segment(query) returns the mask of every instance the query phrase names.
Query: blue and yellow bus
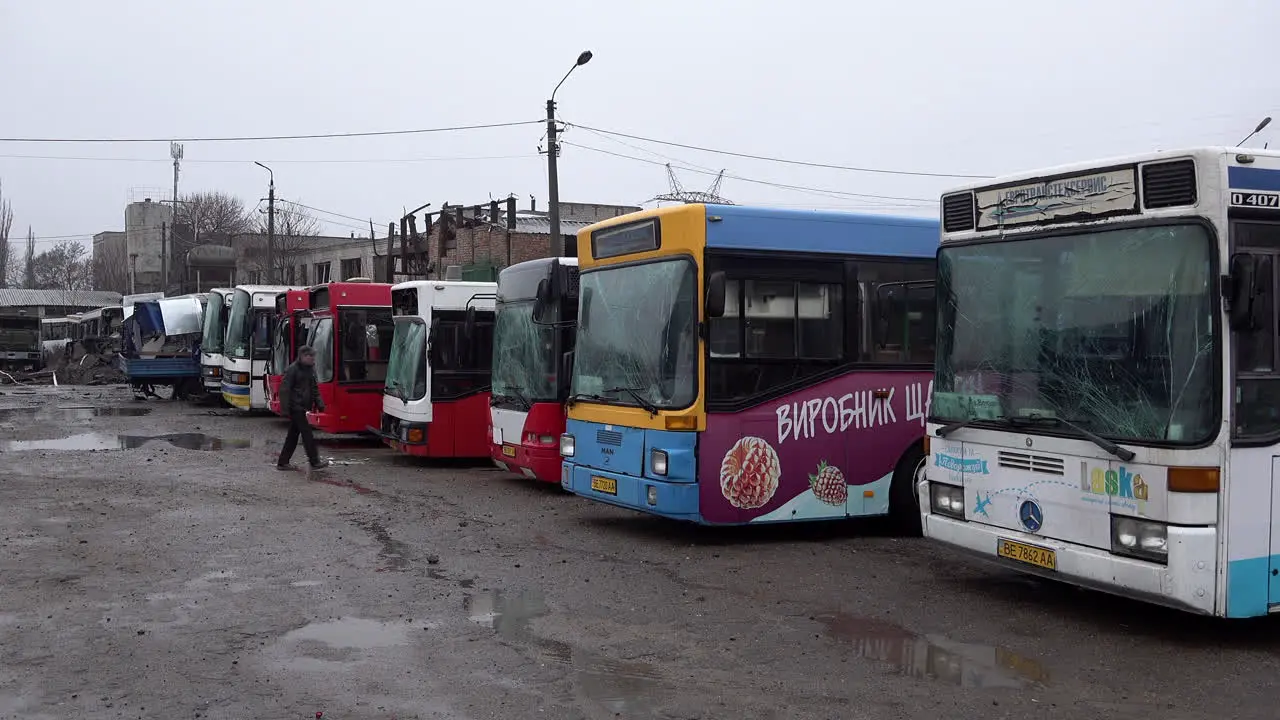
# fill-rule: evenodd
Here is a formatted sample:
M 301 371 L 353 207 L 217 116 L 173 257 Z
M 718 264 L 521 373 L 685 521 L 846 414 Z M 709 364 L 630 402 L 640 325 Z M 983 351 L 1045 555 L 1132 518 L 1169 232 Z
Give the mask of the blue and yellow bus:
M 924 460 L 923 437 L 934 351 L 935 320 L 934 271 L 940 224 L 933 219 L 690 204 L 635 213 L 595 224 L 579 233 L 579 305 L 576 349 L 564 364 L 572 366 L 566 428 L 561 440 L 561 486 L 577 495 L 661 516 L 706 524 L 797 521 L 894 514 L 908 530 L 919 530 L 919 517 L 913 487 Z

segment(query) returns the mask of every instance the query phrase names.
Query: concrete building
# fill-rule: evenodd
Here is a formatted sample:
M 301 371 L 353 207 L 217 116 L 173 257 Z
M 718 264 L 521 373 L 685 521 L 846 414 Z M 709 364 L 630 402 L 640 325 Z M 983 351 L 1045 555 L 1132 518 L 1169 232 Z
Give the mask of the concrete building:
M 92 247 L 92 284 L 94 288 L 124 294 L 128 292 L 128 254 L 126 233 L 122 231 L 105 231 L 94 235 Z
M 125 238 L 129 286 L 131 293 L 157 292 L 163 290 L 163 272 L 162 251 L 167 227 L 172 225 L 172 208 L 147 198 L 142 202 L 131 202 L 126 208 Z

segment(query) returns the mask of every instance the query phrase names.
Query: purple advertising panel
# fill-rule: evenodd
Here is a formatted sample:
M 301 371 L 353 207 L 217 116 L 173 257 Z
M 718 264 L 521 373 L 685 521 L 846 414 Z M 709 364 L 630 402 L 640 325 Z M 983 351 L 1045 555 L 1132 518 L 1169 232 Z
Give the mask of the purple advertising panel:
M 911 445 L 923 436 L 932 389 L 932 373 L 916 371 L 876 371 L 850 373 L 737 413 L 708 413 L 706 431 L 700 436 L 698 457 L 699 501 L 701 516 L 710 523 L 777 522 L 885 514 L 888 510 L 890 485 L 896 466 Z

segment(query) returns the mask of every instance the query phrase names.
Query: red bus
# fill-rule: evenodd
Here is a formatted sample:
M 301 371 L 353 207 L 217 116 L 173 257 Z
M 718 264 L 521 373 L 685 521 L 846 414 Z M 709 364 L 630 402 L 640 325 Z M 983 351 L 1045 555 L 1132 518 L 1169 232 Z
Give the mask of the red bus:
M 309 293 L 305 290 L 291 290 L 279 294 L 276 299 L 276 314 L 271 356 L 264 379 L 269 408 L 275 415 L 282 415 L 278 394 L 284 371 L 296 358 L 297 351 L 305 342 L 311 324 L 308 316 L 309 304 Z
M 318 430 L 328 433 L 361 433 L 381 422 L 382 396 L 394 330 L 391 306 L 391 285 L 358 280 L 314 286 L 309 289 L 311 325 L 308 343 L 316 352 L 316 376 L 326 411 L 308 413 L 309 423 Z
M 576 332 L 578 271 L 577 258 L 543 258 L 513 265 L 500 272 L 498 279 L 490 409 L 490 455 L 496 465 L 504 470 L 549 483 L 561 482 L 560 435 L 565 432 L 564 402 L 568 395 L 567 356 L 573 351 Z M 534 320 L 536 299 L 542 286 L 547 306 L 538 308 L 541 323 Z

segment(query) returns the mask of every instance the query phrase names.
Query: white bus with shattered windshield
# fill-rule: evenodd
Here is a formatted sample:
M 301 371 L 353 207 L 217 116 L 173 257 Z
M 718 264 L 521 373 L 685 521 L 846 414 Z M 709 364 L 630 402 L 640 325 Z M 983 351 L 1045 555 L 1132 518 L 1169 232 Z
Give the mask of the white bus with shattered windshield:
M 1146 154 L 1021 174 L 950 192 L 942 196 L 942 234 L 938 260 L 938 348 L 928 430 L 930 446 L 926 478 L 918 487 L 926 536 L 1019 570 L 1200 613 L 1228 617 L 1259 616 L 1280 608 L 1280 450 L 1280 339 L 1277 334 L 1277 274 L 1280 270 L 1280 153 L 1230 147 Z

